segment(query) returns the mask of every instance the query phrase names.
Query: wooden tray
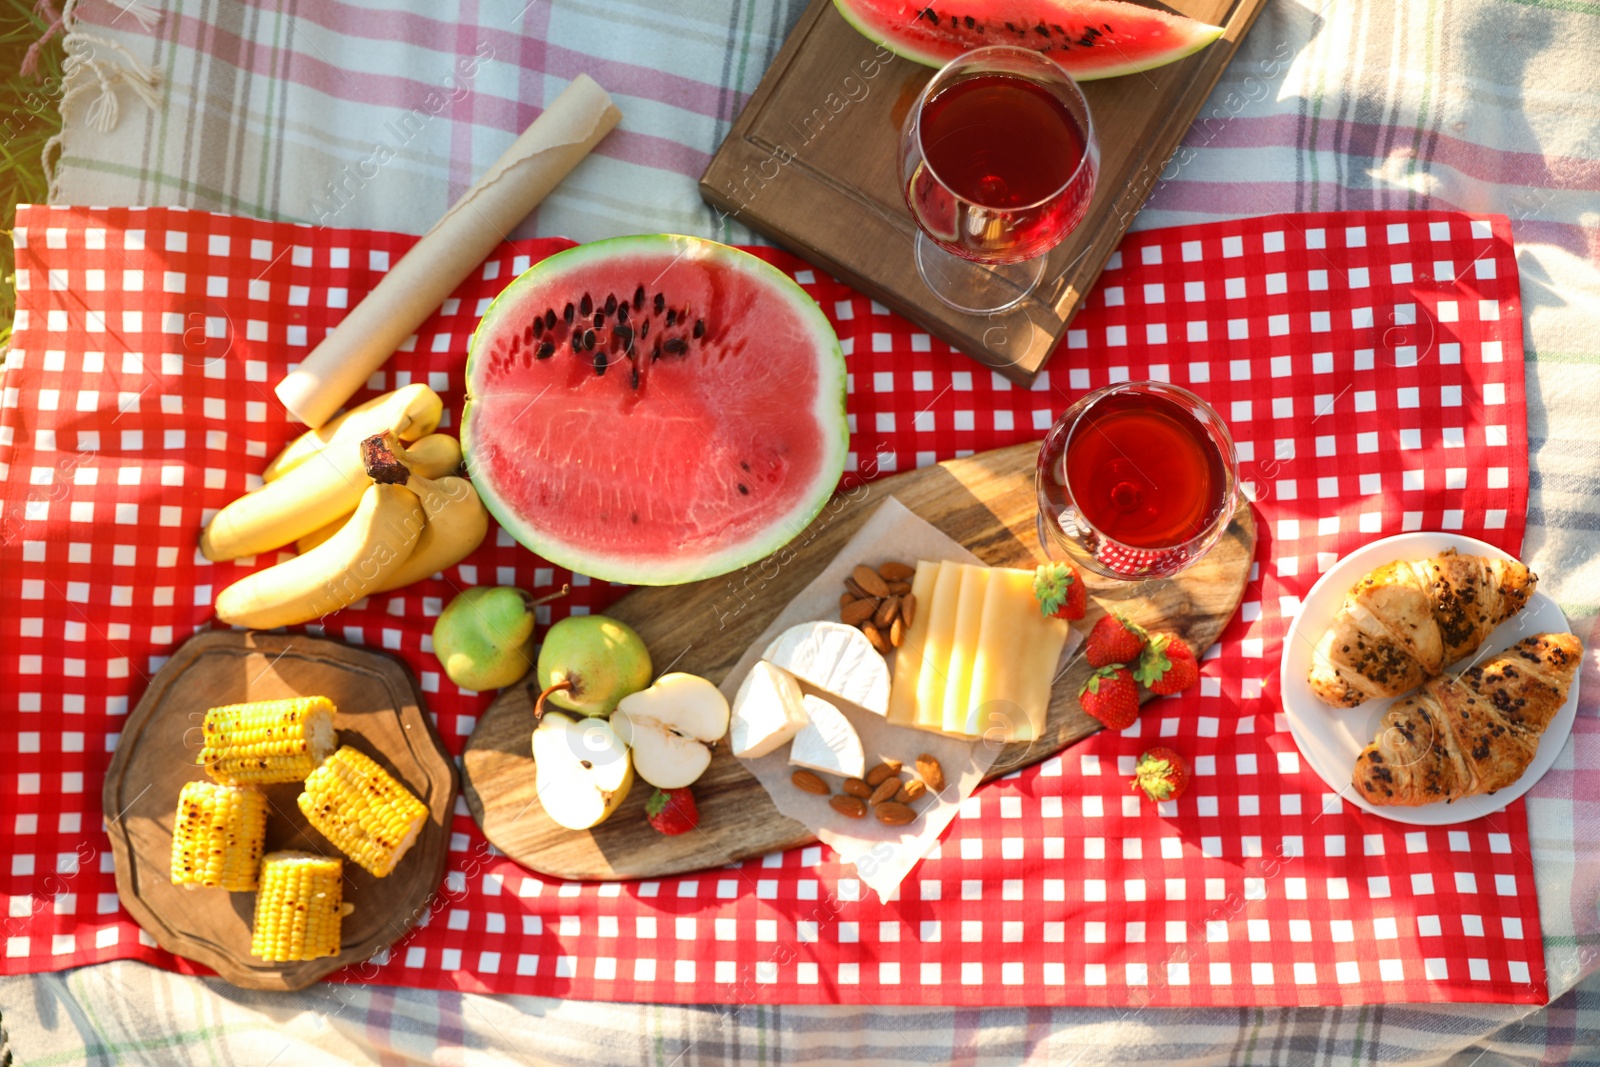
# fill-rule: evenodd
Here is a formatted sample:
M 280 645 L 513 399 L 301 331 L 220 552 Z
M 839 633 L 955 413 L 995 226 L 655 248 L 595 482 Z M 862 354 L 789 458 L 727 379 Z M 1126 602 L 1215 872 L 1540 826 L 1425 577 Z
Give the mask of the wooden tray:
M 899 189 L 897 157 L 901 122 L 933 71 L 885 52 L 846 23 L 829 0 L 812 0 L 699 182 L 702 196 L 714 206 L 792 250 L 1016 382 L 1031 384 L 1159 177 L 1266 0 L 1173 0 L 1170 9 L 1225 28 L 1223 37 L 1192 56 L 1152 71 L 1083 84 L 1103 154 L 1096 194 L 1085 221 L 1052 253 L 1040 289 L 1015 310 L 998 316 L 968 316 L 948 308 L 930 294 L 916 271 L 912 252 L 915 229 Z
M 648 644 L 656 669 L 693 672 L 718 683 L 790 599 L 820 572 L 881 502 L 891 495 L 991 565 L 1031 567 L 1041 559 L 1035 529 L 1037 508 L 1032 477 L 1039 445 L 1027 443 L 888 477 L 840 495 L 784 552 L 794 554 L 781 567 L 768 560 L 727 576 L 685 586 L 635 589 L 606 612 L 635 627 Z M 702 818 L 697 832 L 665 838 L 648 827 L 642 808 L 653 789 L 638 781 L 620 809 L 593 831 L 568 831 L 549 820 L 535 794 L 531 748 L 533 684 L 530 680 L 501 694 L 481 718 L 464 751 L 464 792 L 471 810 L 493 845 L 528 868 L 560 878 L 607 880 L 663 876 L 724 864 L 815 841 L 803 825 L 779 814 L 765 790 L 722 745 L 694 789 Z M 1213 643 L 1239 606 L 1249 575 L 1257 537 L 1251 510 L 1243 505 L 1225 536 L 1206 557 L 1174 580 L 1122 583 L 1088 576 L 1092 600 L 1084 631 L 1108 610 L 1116 610 L 1144 624 L 1180 632 L 1200 653 Z M 1039 742 L 1008 745 L 994 764 L 990 779 L 1041 760 L 1101 728 L 1079 708 L 1075 695 L 1089 668 L 1079 659 L 1054 686 L 1045 735 Z
M 119 897 L 134 919 L 168 951 L 206 965 L 237 987 L 297 991 L 350 964 L 363 961 L 405 934 L 424 914 L 444 872 L 457 775 L 406 668 L 389 655 L 303 635 L 244 634 L 218 631 L 199 634 L 183 645 L 158 672 L 126 723 L 103 787 L 103 813 L 114 856 Z M 341 953 L 336 957 L 286 964 L 266 963 L 248 954 L 256 894 L 176 887 L 168 880 L 172 832 L 179 791 L 186 782 L 205 779 L 204 769 L 194 764 L 204 712 L 213 705 L 320 694 L 335 702 L 340 739 L 374 758 L 429 806 L 430 818 L 414 845 L 390 876 L 380 879 L 346 861 L 344 897 L 356 910 L 343 920 Z M 266 849 L 303 849 L 335 857 L 341 853 L 305 822 L 296 805 L 300 782 L 262 786 L 269 800 Z

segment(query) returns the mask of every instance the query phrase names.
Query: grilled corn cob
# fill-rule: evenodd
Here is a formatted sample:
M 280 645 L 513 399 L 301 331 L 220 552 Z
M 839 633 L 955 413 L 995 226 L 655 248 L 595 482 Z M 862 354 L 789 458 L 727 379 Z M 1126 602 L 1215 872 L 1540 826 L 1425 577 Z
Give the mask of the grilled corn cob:
M 307 778 L 297 804 L 311 825 L 348 857 L 379 878 L 388 875 L 415 840 L 429 813 L 427 807 L 368 756 L 350 746 L 342 746 Z
M 334 706 L 326 697 L 315 696 L 230 705 L 208 709 L 203 723 L 204 747 L 196 762 L 205 766 L 211 778 L 229 785 L 287 782 L 305 779 L 338 744 L 333 724 Z
M 265 796 L 255 790 L 203 781 L 188 782 L 181 791 L 173 832 L 170 875 L 173 884 L 189 887 L 219 887 L 236 893 L 255 890 L 264 844 L 267 808 Z
M 308 960 L 339 954 L 342 916 L 350 910 L 342 901 L 342 860 L 299 851 L 277 851 L 266 855 L 262 862 L 252 935 L 251 954 L 266 961 L 284 962 Z

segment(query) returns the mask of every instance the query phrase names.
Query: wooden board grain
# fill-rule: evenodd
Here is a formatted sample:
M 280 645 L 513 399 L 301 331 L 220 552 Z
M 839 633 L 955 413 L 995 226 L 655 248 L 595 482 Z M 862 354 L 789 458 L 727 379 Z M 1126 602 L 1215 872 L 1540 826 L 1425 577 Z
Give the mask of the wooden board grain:
M 848 26 L 829 0 L 812 0 L 700 180 L 701 195 L 716 208 L 792 250 L 1011 379 L 1028 385 L 1045 365 L 1076 311 L 1146 199 L 1266 0 L 1177 0 L 1162 6 L 1226 29 L 1223 37 L 1194 55 L 1152 71 L 1083 83 L 1103 155 L 1095 196 L 1084 222 L 1050 254 L 1041 288 L 1011 313 L 975 317 L 953 311 L 931 295 L 916 271 L 912 251 L 916 228 L 904 203 L 897 170 L 901 123 L 933 71 L 887 52 Z
M 734 574 L 685 586 L 634 589 L 607 612 L 639 630 L 658 670 L 690 671 L 718 683 L 791 598 L 822 570 L 880 503 L 890 495 L 991 565 L 1030 568 L 1042 559 L 1035 531 L 1037 508 L 1032 477 L 1039 446 L 1029 443 L 895 475 L 842 493 L 783 552 Z M 671 875 L 745 859 L 814 841 L 804 826 L 779 814 L 761 785 L 721 745 L 705 775 L 693 786 L 702 818 L 697 832 L 667 838 L 648 828 L 642 808 L 652 789 L 638 782 L 616 814 L 591 831 L 569 831 L 551 822 L 535 795 L 531 748 L 533 685 L 532 679 L 503 692 L 482 716 L 463 754 L 463 795 L 491 843 L 522 865 L 561 878 L 607 880 Z M 1083 631 L 1112 609 L 1148 626 L 1177 631 L 1201 653 L 1213 643 L 1236 611 L 1246 585 L 1255 547 L 1255 520 L 1244 504 L 1224 537 L 1208 555 L 1176 579 L 1125 583 L 1088 576 L 1092 603 Z M 1005 746 L 989 778 L 1038 762 L 1101 727 L 1079 709 L 1075 694 L 1088 669 L 1080 659 L 1055 682 L 1044 738 Z
M 126 723 L 105 780 L 102 799 L 105 825 L 112 844 L 119 897 L 132 916 L 164 949 L 206 965 L 236 986 L 271 990 L 298 990 L 349 964 L 363 962 L 404 935 L 424 915 L 444 873 L 457 774 L 404 664 L 388 655 L 314 637 L 221 631 L 201 633 L 180 647 L 156 675 Z M 185 783 L 207 778 L 195 763 L 205 710 L 216 705 L 302 695 L 325 695 L 335 704 L 339 739 L 374 758 L 428 806 L 430 816 L 415 844 L 387 878 L 376 878 L 352 862 L 345 862 L 344 899 L 356 908 L 343 922 L 341 953 L 335 957 L 285 964 L 264 963 L 248 954 L 256 894 L 176 887 L 169 880 L 172 829 L 179 791 Z M 322 835 L 308 826 L 296 806 L 301 782 L 261 786 L 269 801 L 266 849 L 301 849 L 332 856 L 341 855 Z

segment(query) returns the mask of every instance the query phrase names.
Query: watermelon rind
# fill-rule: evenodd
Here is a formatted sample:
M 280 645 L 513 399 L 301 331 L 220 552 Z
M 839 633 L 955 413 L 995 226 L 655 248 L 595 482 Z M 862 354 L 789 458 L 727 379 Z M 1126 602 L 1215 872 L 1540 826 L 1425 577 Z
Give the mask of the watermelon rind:
M 833 327 L 814 299 L 783 271 L 747 252 L 706 239 L 676 234 L 653 234 L 616 237 L 576 246 L 544 259 L 517 277 L 491 302 L 471 337 L 466 370 L 466 397 L 459 434 L 466 466 L 487 509 L 515 540 L 546 560 L 592 578 L 633 585 L 667 586 L 688 583 L 725 574 L 771 555 L 803 532 L 831 498 L 843 473 L 850 440 L 846 411 L 846 368 L 844 354 Z M 475 464 L 477 434 L 474 407 L 478 345 L 492 334 L 500 317 L 519 307 L 524 290 L 568 269 L 590 266 L 611 258 L 641 255 L 716 259 L 722 269 L 734 270 L 769 287 L 769 299 L 785 299 L 812 335 L 817 348 L 818 396 L 813 411 L 827 449 L 815 479 L 796 495 L 792 508 L 769 524 L 767 535 L 740 541 L 719 552 L 668 560 L 643 560 L 600 553 L 551 535 L 518 513 L 496 490 L 493 478 Z
M 1036 0 L 1030 5 L 1017 5 L 1042 13 L 1051 8 L 1064 14 L 1083 8 L 1106 8 L 1131 9 L 1130 16 L 1180 20 L 1172 28 L 1183 27 L 1183 42 L 1177 46 L 1133 56 L 1121 49 L 1126 62 L 1105 66 L 1080 65 L 1057 54 L 1049 54 L 1077 81 L 1102 80 L 1157 68 L 1187 57 L 1214 42 L 1224 34 L 1225 28 L 1115 0 Z M 924 7 L 923 3 L 902 3 L 895 0 L 833 0 L 835 8 L 850 25 L 864 36 L 899 56 L 919 64 L 939 68 L 967 49 L 958 47 L 936 51 L 921 48 L 913 41 L 890 32 L 891 24 L 881 9 L 886 8 L 909 14 L 908 24 L 916 25 L 915 13 Z M 986 43 L 1030 45 L 1025 37 L 1019 40 L 996 39 Z M 968 47 L 980 47 L 974 41 Z M 1089 49 L 1081 55 L 1093 54 Z

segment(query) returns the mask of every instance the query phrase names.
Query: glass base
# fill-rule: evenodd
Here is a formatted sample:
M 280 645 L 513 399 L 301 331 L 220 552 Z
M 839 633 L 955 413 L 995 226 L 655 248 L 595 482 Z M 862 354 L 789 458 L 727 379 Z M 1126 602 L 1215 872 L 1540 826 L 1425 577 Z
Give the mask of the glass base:
M 957 256 L 947 251 L 920 230 L 916 233 L 915 250 L 918 271 L 930 291 L 944 303 L 955 310 L 974 315 L 993 314 L 1014 308 L 1032 293 L 1044 276 L 1047 256 L 1012 264 L 981 264 Z

